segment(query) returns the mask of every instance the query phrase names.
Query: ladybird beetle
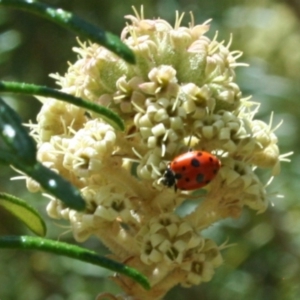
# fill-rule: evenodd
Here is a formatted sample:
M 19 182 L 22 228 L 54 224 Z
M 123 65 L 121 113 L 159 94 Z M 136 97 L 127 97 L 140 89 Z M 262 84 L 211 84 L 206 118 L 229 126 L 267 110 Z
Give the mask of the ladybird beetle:
M 162 184 L 170 187 L 174 186 L 175 192 L 177 189 L 186 190 L 193 190 L 198 189 L 206 185 L 215 177 L 217 173 L 220 168 L 221 164 L 218 158 L 211 154 L 207 152 L 203 151 L 189 151 L 178 156 L 169 164 L 161 180 Z

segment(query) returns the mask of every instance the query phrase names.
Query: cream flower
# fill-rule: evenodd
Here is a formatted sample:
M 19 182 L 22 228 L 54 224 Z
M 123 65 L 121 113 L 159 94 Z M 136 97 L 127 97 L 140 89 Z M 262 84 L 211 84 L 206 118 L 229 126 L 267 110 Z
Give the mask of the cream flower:
M 157 217 L 150 219 L 146 226 L 142 227 L 136 238 L 140 241 L 142 250 L 141 260 L 146 264 L 157 263 L 164 261 L 166 263 L 175 263 L 179 264 L 183 262 L 191 249 L 197 248 L 202 248 L 204 244 L 204 238 L 198 235 L 188 223 L 183 221 L 177 215 L 164 215 L 157 218 Z
M 243 96 L 235 80 L 235 68 L 241 64 L 236 61 L 242 53 L 229 50 L 230 43 L 217 42 L 217 36 L 212 40 L 205 35 L 209 28 L 209 22 L 195 26 L 193 16 L 189 27 L 181 26 L 182 16 L 177 16 L 174 28 L 162 19 L 146 19 L 135 11 L 136 16 L 125 16 L 129 22 L 121 34 L 122 40 L 135 52 L 137 64 L 132 66 L 97 44 L 80 43 L 80 47 L 74 49 L 79 55 L 78 61 L 71 65 L 64 76 L 54 75 L 62 90 L 108 107 L 122 117 L 126 127 L 124 132 L 117 131 L 98 116 L 79 108 L 50 99 L 45 101 L 38 118 L 38 124 L 32 126 L 39 145 L 38 158 L 43 163 L 65 177 L 78 187 L 87 203 L 86 212 L 77 212 L 65 207 L 56 199 L 52 199 L 46 208 L 50 217 L 69 219 L 76 240 L 83 241 L 93 234 L 109 247 L 115 258 L 136 268 L 148 276 L 152 287 L 151 291 L 145 291 L 129 279 L 121 276 L 115 279 L 129 296 L 135 299 L 161 299 L 168 290 L 179 283 L 187 287 L 211 280 L 215 270 L 222 262 L 220 249 L 212 240 L 201 237 L 201 230 L 224 218 L 238 218 L 245 206 L 260 212 L 266 211 L 268 203 L 266 185 L 255 173 L 257 168 L 270 169 L 274 176 L 279 173 L 281 156 L 278 148 L 276 135 L 270 125 L 254 118 L 259 106 Z M 174 157 L 188 151 L 188 147 L 209 152 L 218 157 L 222 166 L 218 173 L 205 188 L 204 198 L 192 213 L 182 217 L 176 215 L 176 208 L 191 195 L 190 191 L 176 191 L 160 184 L 164 171 Z M 40 188 L 28 180 L 29 187 L 33 192 Z

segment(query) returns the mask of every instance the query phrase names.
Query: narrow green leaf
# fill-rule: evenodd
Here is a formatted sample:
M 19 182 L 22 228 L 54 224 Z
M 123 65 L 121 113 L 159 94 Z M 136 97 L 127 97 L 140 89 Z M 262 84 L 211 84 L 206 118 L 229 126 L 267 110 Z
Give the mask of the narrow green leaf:
M 14 154 L 8 152 L 0 148 L 0 163 L 7 165 L 13 165 L 17 169 L 21 171 L 29 176 L 39 183 L 43 188 L 46 191 L 50 194 L 59 199 L 63 202 L 69 207 L 76 210 L 85 210 L 85 202 L 81 196 L 79 191 L 68 181 L 53 171 L 45 167 L 37 161 L 34 165 L 29 165 L 22 162 L 19 157 L 15 157 Z
M 21 120 L 18 114 L 8 105 L 0 98 L 0 135 L 6 144 L 15 156 L 22 160 L 24 164 L 31 165 L 35 163 L 36 159 L 36 148 L 35 143 L 32 137 L 28 133 L 22 124 Z
M 9 152 L 6 150 L 4 150 L 0 148 L 0 163 L 6 165 L 11 165 L 16 161 L 16 157 L 10 152 Z
M 73 96 L 54 89 L 49 88 L 44 86 L 40 86 L 32 84 L 21 83 L 13 82 L 0 81 L 0 92 L 9 92 L 26 94 L 42 96 L 55 98 L 75 105 L 86 109 L 94 112 L 100 115 L 105 121 L 118 130 L 124 130 L 124 124 L 121 118 L 117 114 L 105 107 L 89 101 L 84 100 L 78 97 Z
M 81 196 L 79 190 L 73 186 L 70 182 L 65 179 L 58 174 L 42 165 L 41 163 L 37 162 L 34 166 L 34 168 L 21 169 L 19 165 L 16 167 L 25 173 L 36 181 L 41 185 L 43 189 L 62 201 L 69 207 L 79 211 L 85 210 L 85 202 Z
M 130 63 L 135 63 L 135 58 L 132 50 L 123 43 L 121 41 L 118 37 L 99 28 L 87 22 L 75 15 L 67 11 L 65 11 L 59 8 L 54 8 L 45 4 L 40 3 L 29 0 L 25 1 L 19 0 L 0 0 L 0 5 L 24 10 L 33 13 L 50 20 L 65 28 L 74 32 L 80 36 L 90 39 L 91 41 L 99 44 L 105 47 L 113 52 Z
M 54 241 L 42 238 L 26 236 L 2 236 L 0 239 L 0 248 L 16 248 L 30 250 L 38 250 L 66 256 L 72 258 L 86 262 L 103 267 L 110 270 L 123 274 L 131 278 L 142 285 L 146 290 L 151 289 L 147 278 L 137 271 L 137 270 L 102 256 L 97 255 L 97 253 L 80 247 L 61 242 Z
M 46 232 L 46 226 L 44 221 L 36 209 L 29 205 L 23 200 L 14 196 L 4 193 L 0 193 L 0 205 L 2 206 L 20 220 L 28 227 L 31 231 L 40 236 L 45 236 Z

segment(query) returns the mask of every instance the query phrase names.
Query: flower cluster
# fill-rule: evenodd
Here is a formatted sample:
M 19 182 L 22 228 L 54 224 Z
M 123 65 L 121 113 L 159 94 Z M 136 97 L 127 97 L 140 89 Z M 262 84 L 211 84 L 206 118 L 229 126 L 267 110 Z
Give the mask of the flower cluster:
M 201 237 L 189 223 L 183 221 L 177 216 L 173 214 L 166 214 L 150 219 L 148 223 L 142 227 L 137 236 L 137 240 L 140 241 L 142 251 L 141 257 L 141 261 L 147 265 L 158 264 L 160 268 L 171 265 L 178 265 L 178 269 L 188 272 L 181 284 L 187 286 L 199 283 L 203 281 L 209 281 L 212 277 L 214 268 L 220 265 L 222 261 L 218 248 L 212 240 L 208 240 Z
M 235 80 L 234 68 L 242 64 L 235 61 L 241 56 L 241 52 L 228 50 L 231 45 L 206 37 L 210 22 L 195 26 L 192 16 L 189 27 L 181 26 L 182 16 L 178 16 L 174 27 L 162 19 L 147 20 L 135 11 L 136 15 L 126 17 L 130 22 L 122 32 L 121 39 L 136 53 L 136 65 L 130 65 L 99 45 L 82 43 L 75 50 L 80 56 L 64 76 L 53 75 L 63 91 L 107 107 L 120 115 L 125 123 L 125 132 L 118 131 L 98 116 L 83 109 L 51 99 L 46 99 L 34 129 L 39 148 L 38 157 L 41 162 L 69 180 L 79 189 L 87 204 L 86 212 L 77 212 L 65 206 L 57 199 L 52 199 L 46 208 L 51 217 L 69 219 L 76 240 L 82 241 L 95 234 L 111 251 L 116 259 L 136 268 L 148 276 L 152 286 L 151 291 L 143 291 L 137 284 L 121 276 L 115 278 L 128 295 L 136 299 L 160 299 L 171 288 L 179 283 L 185 286 L 191 286 L 211 279 L 215 270 L 222 262 L 220 248 L 213 241 L 202 236 L 200 231 L 221 219 L 229 217 L 238 218 L 245 205 L 261 213 L 267 208 L 268 202 L 265 186 L 255 173 L 255 168 L 267 168 L 272 170 L 270 177 L 279 173 L 280 159 L 276 136 L 270 125 L 254 119 L 259 106 L 243 96 Z M 176 191 L 162 185 L 160 179 L 170 161 L 176 156 L 187 151 L 189 147 L 210 152 L 218 157 L 222 165 L 218 174 L 205 188 L 206 194 L 193 212 L 182 217 L 178 216 L 175 211 L 185 198 L 190 197 L 191 192 Z M 33 191 L 39 189 L 33 181 L 28 180 L 28 188 Z

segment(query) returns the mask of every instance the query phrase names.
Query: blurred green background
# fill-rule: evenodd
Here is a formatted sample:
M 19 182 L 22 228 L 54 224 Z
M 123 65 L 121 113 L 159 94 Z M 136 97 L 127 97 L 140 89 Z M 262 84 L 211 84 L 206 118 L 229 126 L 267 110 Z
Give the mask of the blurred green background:
M 300 136 L 298 131 L 300 120 L 300 107 L 297 103 L 300 99 L 300 0 L 277 1 L 273 0 L 218 0 L 170 0 L 154 1 L 112 0 L 108 1 L 90 0 L 51 0 L 43 2 L 72 11 L 87 20 L 118 35 L 125 24 L 123 16 L 132 13 L 131 5 L 135 5 L 138 9 L 143 3 L 146 18 L 162 17 L 174 25 L 175 11 L 186 12 L 193 11 L 197 24 L 212 18 L 211 29 L 208 35 L 212 38 L 218 29 L 220 39 L 228 40 L 232 32 L 234 37 L 231 49 L 243 50 L 244 54 L 240 61 L 250 63 L 250 68 L 237 68 L 237 81 L 245 95 L 253 95 L 253 100 L 261 103 L 261 109 L 256 117 L 268 122 L 273 110 L 275 125 L 283 119 L 285 123 L 276 131 L 282 154 L 293 150 L 292 163 L 283 163 L 281 173 L 268 189 L 271 201 L 268 210 L 260 216 L 246 209 L 240 219 L 220 222 L 204 233 L 220 244 L 226 240 L 237 245 L 223 250 L 225 262 L 217 271 L 212 281 L 190 289 L 177 287 L 167 294 L 165 300 L 199 299 L 203 300 L 252 299 L 260 300 L 273 299 L 292 300 L 300 298 L 300 206 L 299 202 L 300 150 Z M 115 293 L 121 292 L 107 277 L 110 272 L 69 259 L 38 252 L 24 252 L 12 250 L 0 250 L 0 300 L 28 299 L 33 300 L 83 300 L 94 299 L 97 294 L 104 291 Z M 9 80 L 40 84 L 55 87 L 54 81 L 48 77 L 49 73 L 65 73 L 68 61 L 75 62 L 76 56 L 71 50 L 76 44 L 74 35 L 50 22 L 24 12 L 0 7 L 0 80 Z M 9 178 L 16 175 L 13 171 L 1 166 L 0 173 L 1 191 L 11 193 L 26 199 L 44 213 L 46 200 L 39 195 L 32 195 L 27 192 L 23 181 L 10 182 Z M 35 120 L 40 105 L 34 98 L 5 95 L 6 99 L 19 111 L 24 121 Z M 23 226 L 0 209 L 0 234 L 28 234 Z M 68 227 L 45 217 L 48 224 L 48 237 L 74 243 Z M 108 253 L 94 238 L 83 245 L 102 254 Z M 183 23 L 187 26 L 189 19 L 188 14 Z M 285 198 L 277 198 L 276 193 L 283 194 Z

